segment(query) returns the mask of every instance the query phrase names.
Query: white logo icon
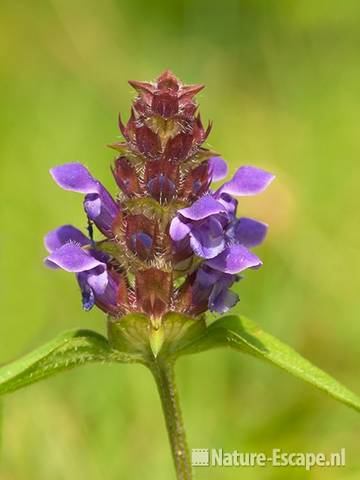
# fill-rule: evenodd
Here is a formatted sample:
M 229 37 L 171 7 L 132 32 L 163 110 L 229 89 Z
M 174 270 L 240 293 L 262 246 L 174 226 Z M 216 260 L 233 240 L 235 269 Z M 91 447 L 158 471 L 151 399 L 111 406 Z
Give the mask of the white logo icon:
M 192 449 L 192 466 L 209 466 L 210 461 L 209 458 L 209 449 Z

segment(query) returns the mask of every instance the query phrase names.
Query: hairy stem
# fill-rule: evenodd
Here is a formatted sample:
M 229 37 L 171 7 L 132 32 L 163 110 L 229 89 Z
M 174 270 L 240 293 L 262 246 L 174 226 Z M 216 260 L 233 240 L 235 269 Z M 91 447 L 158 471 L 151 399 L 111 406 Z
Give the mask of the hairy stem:
M 158 387 L 164 414 L 174 462 L 178 480 L 191 480 L 192 476 L 191 465 L 182 417 L 176 386 L 174 375 L 174 367 L 173 363 L 169 363 L 165 360 L 157 359 L 150 366 Z

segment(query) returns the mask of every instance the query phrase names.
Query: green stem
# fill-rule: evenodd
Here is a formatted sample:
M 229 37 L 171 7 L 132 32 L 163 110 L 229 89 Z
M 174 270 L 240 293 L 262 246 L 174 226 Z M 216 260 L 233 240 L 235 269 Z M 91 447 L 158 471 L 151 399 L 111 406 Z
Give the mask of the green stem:
M 149 365 L 157 384 L 163 409 L 174 462 L 178 480 L 192 480 L 191 464 L 189 454 L 178 396 L 176 386 L 174 375 L 174 365 L 163 360 L 157 359 Z

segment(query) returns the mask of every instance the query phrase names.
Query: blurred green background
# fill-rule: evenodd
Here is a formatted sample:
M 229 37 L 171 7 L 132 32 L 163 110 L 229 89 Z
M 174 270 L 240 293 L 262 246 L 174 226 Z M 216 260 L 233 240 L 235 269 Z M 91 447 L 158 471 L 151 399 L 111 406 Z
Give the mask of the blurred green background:
M 85 227 L 80 195 L 61 191 L 52 181 L 47 171 L 52 165 L 81 160 L 114 192 L 109 166 L 114 154 L 104 146 L 117 139 L 117 112 L 127 116 L 134 93 L 126 83 L 128 79 L 150 80 L 169 67 L 186 82 L 204 82 L 207 88 L 199 95 L 202 115 L 215 123 L 208 145 L 222 153 L 234 170 L 242 164 L 253 164 L 276 172 L 277 180 L 264 195 L 241 201 L 240 212 L 267 221 L 271 227 L 266 244 L 257 250 L 265 265 L 259 272 L 250 272 L 239 286 L 241 301 L 235 310 L 249 316 L 359 393 L 360 299 L 359 153 L 360 9 L 359 1 L 223 0 L 128 1 L 112 0 L 2 0 L 0 8 L 0 97 L 1 101 L 0 172 L 1 219 L 0 228 L 0 364 L 9 361 L 66 329 L 80 326 L 105 331 L 105 322 L 101 311 L 83 312 L 73 276 L 44 269 L 42 237 L 46 231 L 66 222 Z M 156 390 L 149 373 L 139 366 L 86 366 L 5 398 L 0 480 L 62 480 L 173 479 L 172 463 Z M 285 373 L 245 356 L 221 350 L 181 359 L 177 369 L 190 447 L 269 452 L 275 446 L 287 451 L 334 451 L 347 447 L 347 467 L 340 469 L 315 468 L 310 472 L 289 468 L 197 469 L 197 479 L 359 479 L 360 464 L 360 416 Z

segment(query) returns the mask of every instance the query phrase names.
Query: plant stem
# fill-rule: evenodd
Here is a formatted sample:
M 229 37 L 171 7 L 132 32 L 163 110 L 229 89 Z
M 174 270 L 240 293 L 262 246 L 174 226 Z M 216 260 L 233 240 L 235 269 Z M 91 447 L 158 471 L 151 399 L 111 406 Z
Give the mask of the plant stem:
M 191 480 L 192 476 L 191 465 L 182 417 L 176 386 L 174 374 L 174 364 L 165 360 L 156 359 L 149 366 L 155 378 L 160 396 L 166 423 L 169 438 L 174 462 L 178 480 Z

